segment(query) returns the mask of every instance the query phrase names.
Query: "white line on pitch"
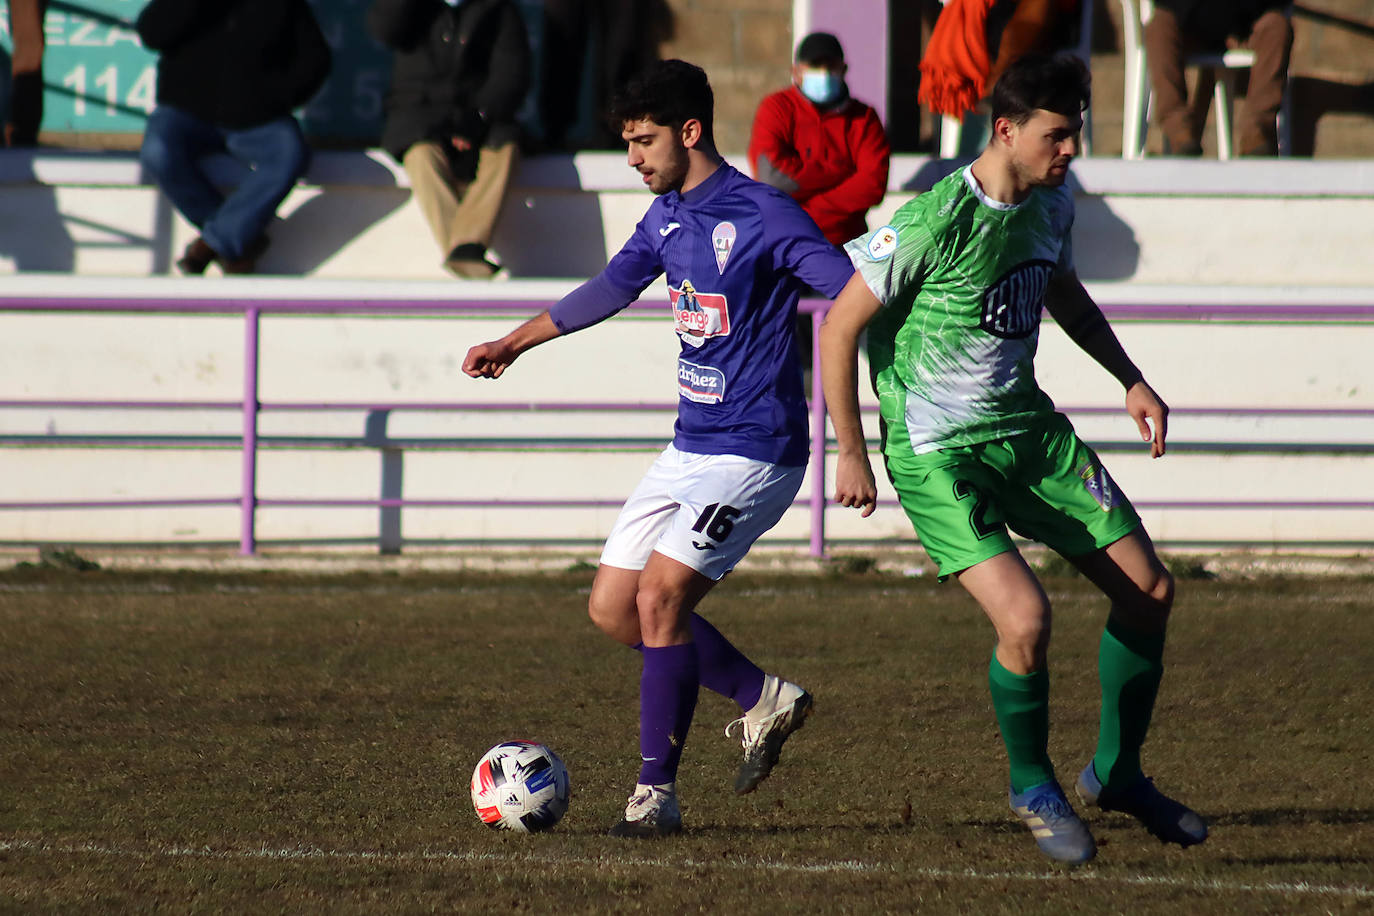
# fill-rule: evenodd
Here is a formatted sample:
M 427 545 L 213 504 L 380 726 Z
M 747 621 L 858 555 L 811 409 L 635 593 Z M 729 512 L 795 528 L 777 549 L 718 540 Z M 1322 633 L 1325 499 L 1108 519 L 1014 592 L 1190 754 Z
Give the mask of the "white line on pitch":
M 0 840 L 0 851 L 98 855 L 124 857 L 173 857 L 230 860 L 456 862 L 538 862 L 542 867 L 557 863 L 590 866 L 618 865 L 630 867 L 671 868 L 719 868 L 800 873 L 890 873 L 934 879 L 969 879 L 983 881 L 1025 881 L 1036 882 L 1071 881 L 1138 886 L 1164 886 L 1206 891 L 1342 897 L 1374 900 L 1374 888 L 1359 886 L 1320 885 L 1303 882 L 1267 882 L 1251 883 L 1145 875 L 1111 875 L 1095 871 L 1037 873 L 927 868 L 901 869 L 891 865 L 850 860 L 815 863 L 793 863 L 741 857 L 711 861 L 620 856 L 592 857 L 494 853 L 473 851 L 403 852 L 351 851 L 305 847 L 228 850 L 174 846 L 141 850 L 90 844 L 63 844 L 18 840 Z

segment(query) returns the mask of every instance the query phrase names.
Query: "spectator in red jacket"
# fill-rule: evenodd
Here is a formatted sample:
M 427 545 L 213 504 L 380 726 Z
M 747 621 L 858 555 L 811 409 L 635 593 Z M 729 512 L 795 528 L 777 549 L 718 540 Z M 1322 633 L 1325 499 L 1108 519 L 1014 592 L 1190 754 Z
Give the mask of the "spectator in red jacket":
M 747 155 L 755 178 L 789 193 L 807 211 L 831 243 L 839 246 L 867 231 L 866 212 L 883 199 L 888 177 L 890 148 L 881 122 L 873 108 L 850 97 L 844 78 L 847 68 L 839 41 L 833 34 L 817 32 L 806 36 L 798 46 L 792 73 L 792 87 L 766 96 L 756 114 Z

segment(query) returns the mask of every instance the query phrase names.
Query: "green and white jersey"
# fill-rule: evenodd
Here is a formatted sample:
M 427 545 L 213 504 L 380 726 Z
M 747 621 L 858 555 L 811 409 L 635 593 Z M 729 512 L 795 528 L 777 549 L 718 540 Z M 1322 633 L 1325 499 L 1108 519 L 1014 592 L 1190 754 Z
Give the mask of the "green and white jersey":
M 886 427 L 886 456 L 898 459 L 942 448 L 969 445 L 1019 434 L 1055 408 L 1035 380 L 1033 363 L 1047 287 L 1053 274 L 1073 269 L 1070 233 L 1074 214 L 1072 196 L 1065 188 L 1036 188 L 1026 200 L 1013 206 L 987 198 L 967 167 L 900 207 L 890 224 L 849 242 L 845 250 L 883 307 L 866 330 L 870 369 Z

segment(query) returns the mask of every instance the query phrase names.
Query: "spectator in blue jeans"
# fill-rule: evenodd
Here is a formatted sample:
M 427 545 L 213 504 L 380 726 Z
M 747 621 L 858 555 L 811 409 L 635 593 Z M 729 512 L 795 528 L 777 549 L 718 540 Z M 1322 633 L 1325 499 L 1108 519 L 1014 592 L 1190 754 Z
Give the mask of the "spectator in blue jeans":
M 202 274 L 213 261 L 226 273 L 252 273 L 268 242 L 264 229 L 309 162 L 309 149 L 292 111 L 309 100 L 321 87 L 330 67 L 330 51 L 306 0 L 151 0 L 139 15 L 136 28 L 145 46 L 159 53 L 156 108 L 148 118 L 140 154 L 140 162 L 183 216 L 201 230 L 176 263 L 184 274 Z M 224 151 L 250 169 L 241 182 L 227 196 L 210 181 L 203 168 L 203 158 Z

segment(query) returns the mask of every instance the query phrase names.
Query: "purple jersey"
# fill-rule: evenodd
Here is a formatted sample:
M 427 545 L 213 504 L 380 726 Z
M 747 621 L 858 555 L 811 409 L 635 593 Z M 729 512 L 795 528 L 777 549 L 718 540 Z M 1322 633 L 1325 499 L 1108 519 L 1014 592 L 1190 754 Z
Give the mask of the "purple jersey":
M 849 259 L 826 240 L 810 217 L 786 194 L 753 180 L 724 163 L 710 177 L 683 195 L 672 191 L 655 199 L 631 238 L 603 271 L 601 279 L 631 302 L 661 274 L 666 274 L 675 330 L 682 343 L 677 369 L 680 400 L 673 444 L 682 451 L 706 454 L 731 454 L 788 466 L 805 465 L 808 454 L 808 416 L 795 340 L 796 307 L 801 292 L 808 286 L 833 299 L 854 274 Z

